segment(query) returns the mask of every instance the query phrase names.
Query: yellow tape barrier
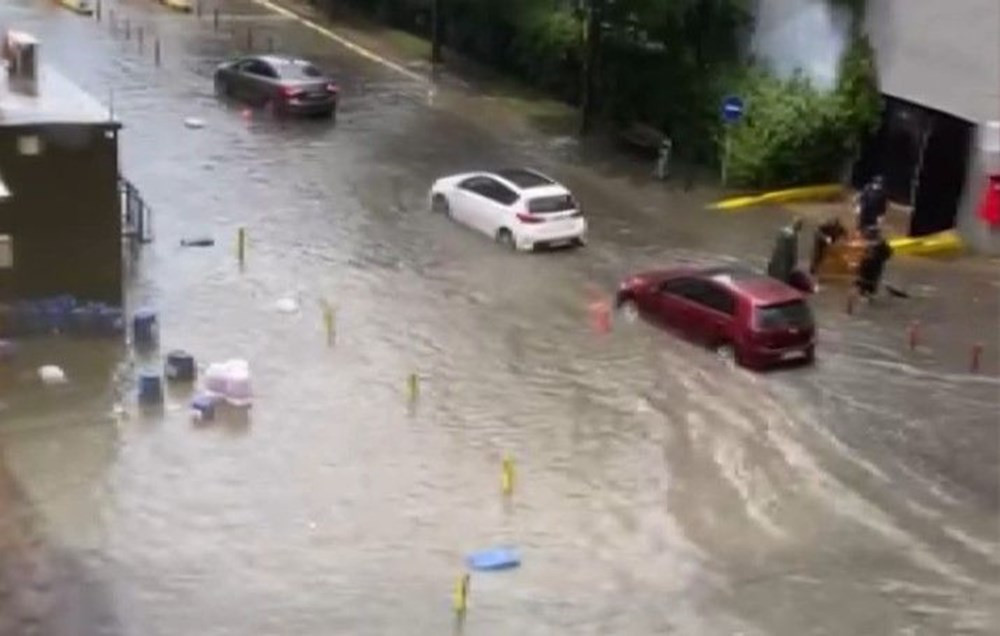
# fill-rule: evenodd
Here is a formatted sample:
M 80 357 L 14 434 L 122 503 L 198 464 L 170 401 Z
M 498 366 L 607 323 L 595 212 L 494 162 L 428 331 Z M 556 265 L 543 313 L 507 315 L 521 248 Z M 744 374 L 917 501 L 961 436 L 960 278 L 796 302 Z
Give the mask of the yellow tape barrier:
M 193 11 L 194 5 L 194 0 L 160 0 L 161 3 L 169 8 L 179 11 L 185 12 L 189 12 Z
M 942 256 L 960 253 L 964 248 L 962 240 L 954 229 L 921 237 L 901 237 L 890 239 L 889 243 L 895 254 L 919 256 Z
M 94 4 L 93 0 L 59 0 L 59 4 L 68 9 L 82 15 L 91 15 L 94 10 L 93 6 Z
M 769 204 L 775 204 L 807 201 L 828 200 L 843 196 L 847 190 L 840 184 L 825 184 L 823 185 L 809 186 L 769 192 L 763 194 L 730 198 L 717 202 L 710 207 L 718 210 L 731 211 Z

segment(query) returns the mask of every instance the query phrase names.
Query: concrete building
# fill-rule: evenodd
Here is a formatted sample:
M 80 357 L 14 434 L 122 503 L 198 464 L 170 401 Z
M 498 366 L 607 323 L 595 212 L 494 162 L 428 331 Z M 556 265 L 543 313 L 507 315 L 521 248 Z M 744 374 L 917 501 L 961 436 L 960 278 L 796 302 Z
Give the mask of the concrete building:
M 911 231 L 917 235 L 955 226 L 977 250 L 995 254 L 1000 253 L 1000 227 L 988 223 L 977 215 L 989 183 L 989 175 L 1000 175 L 1000 0 L 867 0 L 866 28 L 876 51 L 881 87 L 888 100 L 881 132 L 866 149 L 858 173 L 859 180 L 875 172 L 884 173 L 894 200 L 913 206 Z
M 121 305 L 123 293 L 122 210 L 118 164 L 118 125 L 108 110 L 54 70 L 38 64 L 38 44 L 29 34 L 9 33 L 4 40 L 4 69 L 0 71 L 0 176 L 6 196 L 0 199 L 0 301 L 70 294 L 82 300 L 101 301 Z

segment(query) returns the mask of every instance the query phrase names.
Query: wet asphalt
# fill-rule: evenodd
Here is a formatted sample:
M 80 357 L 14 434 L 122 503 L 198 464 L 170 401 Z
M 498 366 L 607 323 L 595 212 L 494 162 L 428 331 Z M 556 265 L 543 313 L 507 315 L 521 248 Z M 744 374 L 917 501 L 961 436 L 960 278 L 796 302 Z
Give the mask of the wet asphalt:
M 156 239 L 130 263 L 129 303 L 158 308 L 164 350 L 181 346 L 207 363 L 240 356 L 251 361 L 256 400 L 248 416 L 226 414 L 210 425 L 191 425 L 185 391 L 171 391 L 162 413 L 137 408 L 133 377 L 160 360 L 120 345 L 55 338 L 26 342 L 16 363 L 0 370 L 0 432 L 9 494 L 0 499 L 0 536 L 45 538 L 0 540 L 0 571 L 17 587 L 27 545 L 70 560 L 72 573 L 43 588 L 59 599 L 65 587 L 86 590 L 50 607 L 55 633 L 180 634 L 655 634 L 989 634 L 1000 629 L 997 334 L 999 277 L 995 265 L 897 260 L 890 276 L 914 295 L 845 314 L 843 290 L 829 288 L 815 298 L 822 343 L 816 367 L 760 374 L 734 369 L 712 354 L 648 327 L 616 325 L 611 334 L 596 334 L 587 321 L 591 290 L 608 292 L 631 270 L 675 262 L 762 261 L 783 214 L 779 209 L 724 216 L 703 210 L 713 192 L 650 182 L 648 168 L 598 143 L 542 135 L 508 124 L 494 101 L 454 86 L 437 89 L 353 54 L 301 25 L 243 0 L 221 3 L 221 28 L 143 0 L 105 4 L 101 23 L 45 4 L 19 0 L 0 7 L 0 22 L 34 31 L 43 38 L 43 56 L 99 97 L 111 100 L 121 121 L 121 167 L 155 210 Z M 515 256 L 427 211 L 429 181 L 447 172 L 510 164 L 536 165 L 567 184 L 584 204 L 591 224 L 590 244 L 583 250 Z M 214 64 L 246 48 L 248 26 L 255 44 L 311 57 L 338 75 L 344 97 L 336 123 L 273 120 L 217 100 L 210 81 Z M 455 626 L 450 597 L 467 552 L 497 543 L 517 545 L 524 560 L 518 571 L 474 575 L 466 623 Z M 39 386 L 33 369 L 44 363 L 61 364 L 72 381 L 53 391 Z M 508 501 L 499 492 L 502 455 L 516 462 L 516 489 Z M 968 373 L 968 349 L 978 340 L 986 344 L 981 372 Z M 321 306 L 335 306 L 335 346 L 328 347 Z M 237 228 L 249 233 L 246 266 L 236 263 Z M 916 318 L 922 326 L 918 348 L 908 351 L 905 329 Z M 212 248 L 181 248 L 182 238 L 214 236 Z M 11 617 L 20 597 L 0 594 L 0 616 Z M 299 301 L 297 314 L 280 313 L 274 303 L 287 296 Z M 150 41 L 161 40 L 162 67 L 154 66 Z M 419 396 L 411 401 L 406 378 L 420 376 Z M 183 126 L 189 116 L 205 121 L 199 130 Z

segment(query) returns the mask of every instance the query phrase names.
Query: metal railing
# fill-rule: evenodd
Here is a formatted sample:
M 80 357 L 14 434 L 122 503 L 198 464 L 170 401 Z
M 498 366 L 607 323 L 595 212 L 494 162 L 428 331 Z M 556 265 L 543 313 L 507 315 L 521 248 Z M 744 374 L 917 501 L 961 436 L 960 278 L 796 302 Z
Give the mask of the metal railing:
M 134 240 L 141 244 L 151 243 L 153 239 L 152 211 L 142 198 L 138 190 L 133 184 L 123 177 L 119 177 L 119 191 L 121 198 L 121 207 L 123 215 L 123 235 L 130 240 Z

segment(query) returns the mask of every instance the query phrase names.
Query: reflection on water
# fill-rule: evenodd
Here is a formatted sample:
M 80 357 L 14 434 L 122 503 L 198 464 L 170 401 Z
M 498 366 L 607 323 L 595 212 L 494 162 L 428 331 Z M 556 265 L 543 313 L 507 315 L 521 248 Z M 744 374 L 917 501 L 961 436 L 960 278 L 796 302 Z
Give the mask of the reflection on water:
M 159 308 L 164 350 L 182 346 L 202 364 L 238 357 L 250 360 L 256 397 L 249 416 L 193 425 L 188 412 L 189 391 L 171 390 L 159 413 L 136 408 L 132 379 L 138 369 L 161 364 L 156 356 L 61 339 L 33 342 L 0 378 L 0 431 L 9 468 L 33 503 L 37 526 L 109 585 L 116 626 L 127 634 L 328 634 L 442 633 L 453 628 L 449 598 L 467 552 L 494 544 L 516 544 L 525 560 L 518 571 L 473 578 L 466 634 L 664 634 L 991 633 L 998 624 L 996 353 L 990 353 L 980 377 L 963 373 L 959 354 L 942 345 L 909 356 L 898 344 L 909 311 L 932 311 L 941 297 L 845 315 L 836 292 L 817 298 L 823 345 L 818 367 L 760 376 L 732 368 L 708 353 L 641 325 L 595 336 L 587 323 L 588 288 L 608 289 L 628 271 L 667 261 L 707 262 L 765 251 L 770 229 L 753 216 L 733 217 L 727 233 L 698 206 L 697 194 L 650 190 L 624 167 L 562 164 L 540 146 L 527 150 L 487 123 L 422 106 L 420 90 L 323 43 L 285 20 L 265 21 L 276 39 L 336 70 L 346 93 L 336 126 L 246 118 L 213 98 L 208 73 L 231 37 L 193 19 L 129 3 L 129 15 L 156 28 L 166 51 L 162 72 L 92 22 L 57 13 L 44 22 L 22 17 L 91 88 L 115 85 L 116 110 L 124 120 L 123 166 L 157 213 L 157 240 L 137 260 L 130 300 Z M 587 204 L 594 233 L 586 250 L 514 256 L 426 211 L 425 188 L 433 177 L 455 169 L 532 162 L 566 181 Z M 926 316 L 929 340 L 947 342 L 946 323 L 983 334 L 999 313 L 995 293 L 982 295 L 975 311 Z M 72 381 L 54 392 L 36 385 L 33 368 L 44 362 L 63 365 Z M 508 506 L 500 493 L 501 457 L 515 459 L 519 480 Z M 237 227 L 248 229 L 247 266 L 241 273 L 234 254 Z M 323 304 L 336 308 L 336 345 L 327 347 Z M 217 241 L 210 249 L 181 248 L 182 238 L 208 235 Z M 300 303 L 297 313 L 278 312 L 274 301 L 291 295 Z M 411 372 L 421 375 L 419 398 L 410 401 L 406 381 Z M 190 115 L 207 122 L 200 131 L 183 128 Z M 933 271 L 912 273 L 947 289 Z

